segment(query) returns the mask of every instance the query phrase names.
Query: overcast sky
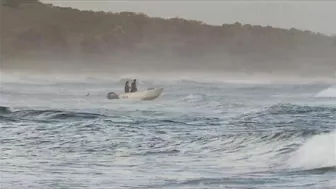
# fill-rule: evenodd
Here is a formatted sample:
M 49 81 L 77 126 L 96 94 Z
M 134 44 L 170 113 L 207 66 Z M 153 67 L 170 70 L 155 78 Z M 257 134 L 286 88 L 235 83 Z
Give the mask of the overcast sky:
M 175 0 L 167 1 L 154 0 L 146 1 L 135 0 L 127 1 L 101 0 L 42 0 L 42 2 L 51 3 L 59 6 L 74 7 L 83 10 L 99 10 L 117 12 L 124 11 L 141 12 L 151 16 L 167 18 L 178 17 L 203 21 L 209 24 L 220 25 L 224 23 L 228 23 L 241 22 L 242 24 L 263 25 L 269 25 L 274 27 L 289 28 L 293 27 L 295 28 L 319 32 L 330 35 L 336 35 L 336 1 L 274 1 L 219 1 L 193 1 L 189 0 L 185 1 L 179 1 Z

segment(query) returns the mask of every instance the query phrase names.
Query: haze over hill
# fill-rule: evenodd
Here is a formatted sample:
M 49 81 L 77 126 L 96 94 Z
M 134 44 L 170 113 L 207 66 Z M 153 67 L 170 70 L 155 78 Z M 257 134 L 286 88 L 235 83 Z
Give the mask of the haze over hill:
M 244 24 L 239 23 L 216 26 L 209 25 L 200 21 L 178 18 L 166 19 L 148 16 L 141 13 L 126 12 L 114 13 L 82 11 L 71 8 L 54 7 L 53 5 L 40 3 L 36 1 L 24 1 L 16 6 L 1 5 L 1 69 L 8 69 L 42 69 L 47 70 L 64 69 L 76 71 L 87 70 L 100 72 L 127 71 L 215 71 L 245 73 L 268 73 L 282 75 L 301 75 L 333 78 L 336 70 L 336 38 L 313 32 L 294 29 L 285 29 Z
M 260 1 L 227 1 L 223 0 L 211 1 L 190 0 L 186 1 L 124 1 L 102 1 L 82 0 L 78 1 L 66 0 L 41 0 L 42 2 L 51 3 L 54 5 L 64 7 L 72 7 L 81 10 L 103 11 L 110 12 L 118 12 L 122 11 L 135 12 L 141 12 L 153 17 L 170 18 L 178 17 L 182 18 L 202 21 L 208 24 L 213 25 L 232 24 L 237 22 L 254 25 L 269 26 L 278 27 L 288 29 L 294 27 L 298 29 L 319 32 L 329 35 L 336 35 L 336 25 L 330 24 L 329 20 L 336 17 L 336 13 L 334 7 L 336 7 L 336 1 L 323 1 L 319 0 L 301 1 L 294 0 L 280 1 L 276 0 Z

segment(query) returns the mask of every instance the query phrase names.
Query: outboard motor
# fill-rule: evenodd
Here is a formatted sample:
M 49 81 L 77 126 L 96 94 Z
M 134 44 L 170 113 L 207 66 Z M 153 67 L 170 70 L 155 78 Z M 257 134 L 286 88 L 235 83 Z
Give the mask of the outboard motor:
M 119 99 L 119 96 L 114 92 L 110 92 L 107 94 L 107 98 L 110 99 Z

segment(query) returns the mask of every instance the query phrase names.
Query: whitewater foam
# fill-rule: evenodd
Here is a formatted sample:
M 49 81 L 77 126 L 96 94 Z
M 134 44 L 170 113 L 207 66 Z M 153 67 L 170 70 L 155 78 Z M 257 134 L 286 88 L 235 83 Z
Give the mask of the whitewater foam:
M 291 156 L 288 161 L 290 167 L 295 168 L 307 170 L 322 168 L 332 167 L 336 167 L 336 130 L 332 132 L 325 134 L 321 134 L 314 136 L 310 138 L 298 149 Z
M 323 90 L 315 95 L 317 96 L 315 97 L 336 97 L 336 86 L 332 86 L 334 87 L 331 87 L 327 89 Z

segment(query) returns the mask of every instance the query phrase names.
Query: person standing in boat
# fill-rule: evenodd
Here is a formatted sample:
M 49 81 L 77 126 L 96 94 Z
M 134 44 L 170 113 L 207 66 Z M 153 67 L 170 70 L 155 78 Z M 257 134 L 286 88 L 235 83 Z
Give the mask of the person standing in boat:
M 138 91 L 137 88 L 136 84 L 136 80 L 135 78 L 131 84 L 131 91 L 129 92 L 137 92 Z
M 129 88 L 130 89 L 129 85 L 129 81 L 126 81 L 124 91 L 125 89 L 125 93 L 129 93 L 130 92 Z

